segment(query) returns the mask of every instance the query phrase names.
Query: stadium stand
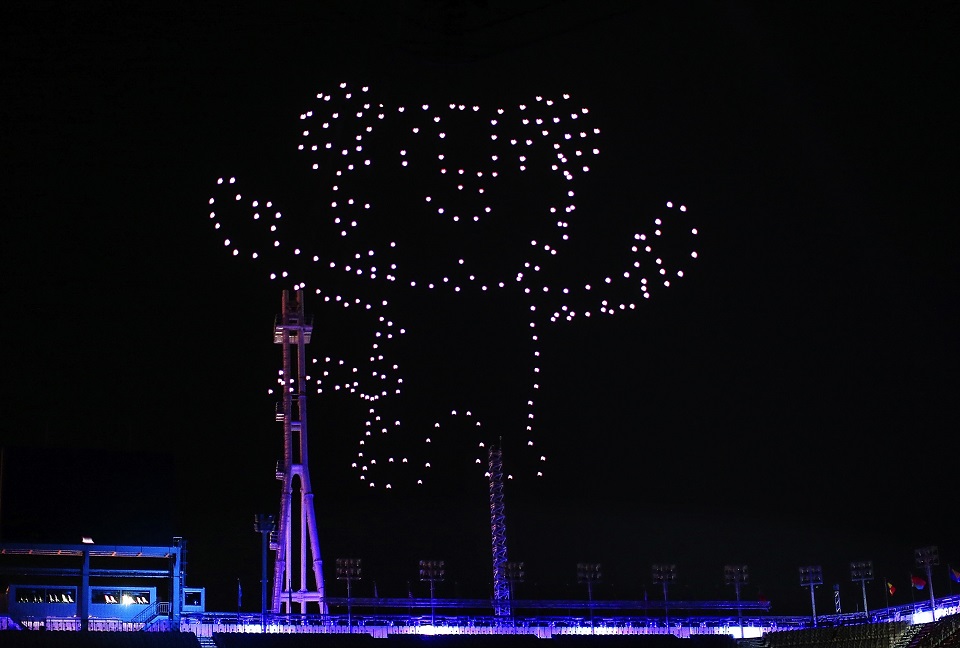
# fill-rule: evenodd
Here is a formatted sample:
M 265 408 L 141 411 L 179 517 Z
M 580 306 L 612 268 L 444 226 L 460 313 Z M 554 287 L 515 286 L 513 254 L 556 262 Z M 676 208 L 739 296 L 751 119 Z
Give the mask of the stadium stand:
M 187 632 L 68 632 L 46 631 L 4 631 L 0 637 L 0 645 L 4 648 L 200 648 L 201 644 L 195 634 Z

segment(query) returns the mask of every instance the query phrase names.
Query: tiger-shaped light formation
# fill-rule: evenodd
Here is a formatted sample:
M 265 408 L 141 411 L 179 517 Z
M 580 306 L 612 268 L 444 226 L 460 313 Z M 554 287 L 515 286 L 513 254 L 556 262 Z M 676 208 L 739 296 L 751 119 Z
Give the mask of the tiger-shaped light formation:
M 554 99 L 538 96 L 507 109 L 457 103 L 405 106 L 374 100 L 367 87 L 352 89 L 343 83 L 334 91 L 317 94 L 315 106 L 301 115 L 297 152 L 303 177 L 285 176 L 282 184 L 294 183 L 295 194 L 286 198 L 258 196 L 235 176 L 217 178 L 208 216 L 228 254 L 259 269 L 268 280 L 305 292 L 307 312 L 322 312 L 311 344 L 310 387 L 323 396 L 348 394 L 362 405 L 356 451 L 349 460 L 359 479 L 372 488 L 394 489 L 402 484 L 423 484 L 441 464 L 476 463 L 482 475 L 487 464 L 485 444 L 500 443 L 511 457 L 526 452 L 529 470 L 515 473 L 517 478 L 544 476 L 548 462 L 536 416 L 541 383 L 543 337 L 549 328 L 584 318 L 622 316 L 636 310 L 638 303 L 684 276 L 683 263 L 697 257 L 686 207 L 666 200 L 638 210 L 645 227 L 619 232 L 620 240 L 599 251 L 600 263 L 583 266 L 573 236 L 603 222 L 603 214 L 578 212 L 576 190 L 599 154 L 600 129 L 590 125 L 590 110 L 575 106 L 567 94 Z M 420 405 L 403 404 L 419 388 Z M 508 341 L 493 331 L 506 330 Z M 278 390 L 288 377 L 278 376 Z

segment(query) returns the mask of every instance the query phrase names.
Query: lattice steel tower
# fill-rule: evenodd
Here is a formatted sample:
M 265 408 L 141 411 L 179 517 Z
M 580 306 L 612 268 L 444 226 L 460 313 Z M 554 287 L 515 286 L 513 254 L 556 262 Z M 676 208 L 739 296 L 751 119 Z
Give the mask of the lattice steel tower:
M 274 343 L 282 345 L 283 370 L 280 379 L 283 395 L 276 414 L 277 421 L 282 422 L 284 435 L 282 468 L 278 463 L 276 477 L 283 482 L 278 529 L 271 536 L 270 548 L 275 551 L 273 590 L 271 611 L 275 613 L 292 613 L 294 604 L 299 606 L 298 613 L 308 613 L 308 603 L 319 605 L 319 613 L 326 614 L 322 566 L 313 495 L 309 473 L 306 395 L 306 361 L 305 346 L 310 340 L 312 332 L 312 319 L 304 316 L 302 292 L 282 292 L 282 311 L 274 325 Z M 299 500 L 294 501 L 295 482 L 299 483 Z M 308 557 L 312 571 L 312 581 L 308 572 Z
M 493 567 L 493 591 L 494 611 L 497 616 L 511 616 L 511 594 L 507 571 L 507 547 L 504 494 L 502 452 L 499 447 L 491 445 L 488 451 L 489 484 Z

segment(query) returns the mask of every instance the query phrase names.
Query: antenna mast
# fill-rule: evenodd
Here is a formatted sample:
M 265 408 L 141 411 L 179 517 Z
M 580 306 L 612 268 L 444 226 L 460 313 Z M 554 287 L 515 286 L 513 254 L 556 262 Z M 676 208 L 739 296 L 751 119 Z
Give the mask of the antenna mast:
M 305 347 L 312 335 L 312 318 L 304 316 L 302 292 L 282 292 L 282 310 L 274 325 L 274 343 L 282 345 L 283 370 L 280 377 L 283 393 L 275 418 L 284 425 L 283 464 L 277 467 L 276 478 L 282 481 L 281 506 L 278 529 L 271 537 L 270 548 L 276 552 L 271 612 L 292 614 L 294 602 L 299 606 L 299 614 L 308 613 L 307 603 L 318 603 L 320 614 L 326 614 L 321 556 L 309 469 L 307 441 L 306 382 L 306 360 Z M 295 505 L 293 496 L 295 480 L 299 482 L 299 500 Z M 307 568 L 308 553 L 313 573 L 312 590 Z M 294 538 L 300 540 L 294 552 Z

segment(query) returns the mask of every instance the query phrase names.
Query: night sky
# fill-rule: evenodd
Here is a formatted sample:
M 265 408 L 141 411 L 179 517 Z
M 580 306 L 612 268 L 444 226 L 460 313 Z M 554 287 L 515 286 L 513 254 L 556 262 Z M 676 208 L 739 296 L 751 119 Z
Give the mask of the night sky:
M 883 606 L 882 578 L 898 585 L 893 604 L 928 595 L 908 588 L 914 548 L 938 546 L 937 594 L 950 593 L 946 564 L 960 564 L 956 514 L 958 320 L 956 240 L 958 8 L 947 2 L 834 3 L 535 1 L 204 3 L 162 1 L 132 9 L 107 1 L 74 4 L 13 1 L 0 8 L 0 149 L 3 381 L 0 440 L 6 454 L 0 513 L 0 540 L 166 544 L 176 535 L 189 541 L 188 584 L 208 587 L 208 610 L 235 610 L 236 578 L 244 583 L 244 609 L 257 609 L 260 547 L 253 515 L 278 512 L 282 429 L 273 416 L 281 354 L 271 335 L 283 291 L 302 279 L 316 330 L 308 352 L 364 365 L 374 321 L 322 301 L 338 291 L 391 302 L 388 315 L 407 330 L 385 353 L 399 364 L 405 396 L 383 405 L 403 423 L 376 452 L 433 464 L 423 486 L 397 464 L 395 482 L 359 480 L 355 462 L 368 405 L 343 389 L 310 396 L 311 467 L 329 595 L 346 594 L 332 572 L 337 557 L 363 558 L 364 574 L 353 595 L 428 595 L 416 572 L 419 559 L 445 559 L 448 573 L 438 596 L 489 597 L 491 572 L 488 495 L 476 441 L 503 441 L 509 558 L 527 564 L 518 598 L 586 598 L 575 563 L 603 564 L 595 598 L 657 598 L 650 565 L 677 564 L 671 600 L 734 598 L 722 575 L 724 564 L 749 565 L 744 598 L 768 597 L 775 613 L 808 613 L 810 600 L 796 568 L 823 565 L 818 610 L 833 611 L 832 584 L 840 583 L 845 612 L 862 600 L 848 563 L 873 560 L 870 607 Z M 557 292 L 524 295 L 518 289 L 430 291 L 341 272 L 355 248 L 390 255 L 388 241 L 397 240 L 413 277 L 455 277 L 463 249 L 482 276 L 513 278 L 529 251 L 527 238 L 559 236 L 541 216 L 570 186 L 577 190 L 567 242 L 524 280 L 537 287 L 579 285 L 617 272 L 639 232 L 664 215 L 663 260 L 685 274 L 643 296 L 638 281 L 613 281 L 616 298 L 637 308 L 586 317 L 587 297 L 569 297 L 579 317 L 548 325 L 532 346 L 528 324 L 561 302 Z M 581 112 L 589 169 L 569 181 L 546 169 L 555 150 L 532 145 L 529 173 L 488 138 L 487 116 L 504 106 L 504 139 L 550 98 Z M 355 146 L 352 112 L 363 95 L 390 115 L 365 143 L 373 168 L 338 180 L 336 156 L 299 151 L 307 111 L 344 110 L 330 136 L 337 146 Z M 431 157 L 448 144 L 451 167 L 486 168 L 495 146 L 514 161 L 488 194 L 464 198 Z M 373 226 L 341 237 L 331 202 L 350 190 L 372 202 Z M 252 212 L 248 200 L 274 201 L 285 212 L 279 250 L 264 229 L 233 227 Z M 491 205 L 479 231 L 437 216 L 422 200 L 428 194 L 458 210 Z M 341 262 L 336 272 L 283 254 L 298 244 Z M 425 136 L 435 126 L 420 105 L 444 115 L 450 141 Z M 243 207 L 218 179 L 242 185 Z M 535 412 L 534 451 L 525 442 L 530 411 Z

